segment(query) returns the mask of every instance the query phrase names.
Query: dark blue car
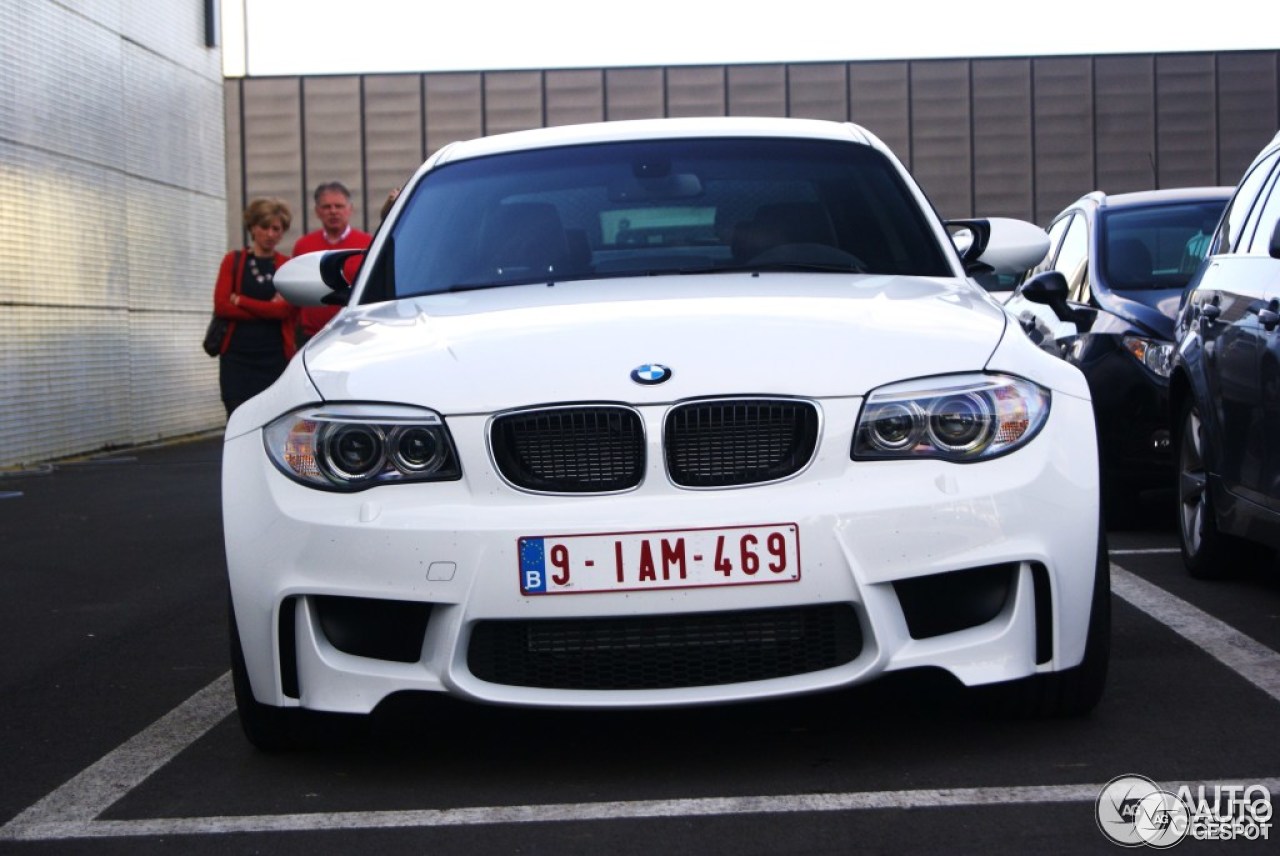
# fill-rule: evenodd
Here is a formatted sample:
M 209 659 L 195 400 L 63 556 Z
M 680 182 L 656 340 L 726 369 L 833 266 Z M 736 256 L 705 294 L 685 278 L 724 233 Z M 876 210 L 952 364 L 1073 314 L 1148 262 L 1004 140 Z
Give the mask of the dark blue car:
M 1177 324 L 1177 347 L 1172 367 L 1170 402 L 1177 453 L 1181 548 L 1187 568 L 1194 577 L 1207 578 L 1229 575 L 1280 547 L 1280 138 L 1277 134 L 1245 174 L 1210 243 L 1207 259 L 1191 285 Z
M 1049 228 L 1051 243 L 1047 258 L 1031 272 L 1006 304 L 1032 338 L 1085 372 L 1094 401 L 1100 444 L 1104 510 L 1111 525 L 1132 520 L 1145 491 L 1160 490 L 1169 495 L 1174 471 L 1168 403 L 1169 375 L 1174 345 L 1174 323 L 1184 290 L 1196 272 L 1232 189 L 1223 186 L 1106 195 L 1098 191 L 1085 195 L 1058 215 Z

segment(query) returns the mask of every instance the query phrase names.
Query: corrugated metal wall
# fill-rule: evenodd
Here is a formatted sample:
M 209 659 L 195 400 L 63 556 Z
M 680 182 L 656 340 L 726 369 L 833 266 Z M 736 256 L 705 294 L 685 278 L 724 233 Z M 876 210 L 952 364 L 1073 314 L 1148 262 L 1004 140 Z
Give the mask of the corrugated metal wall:
M 1110 192 L 1199 184 L 1234 184 L 1249 161 L 1280 125 L 1280 51 L 1260 52 L 605 69 L 238 79 L 228 80 L 228 230 L 237 237 L 239 210 L 254 195 L 285 197 L 299 215 L 287 242 L 316 225 L 308 190 L 323 180 L 340 179 L 356 193 L 358 225 L 372 227 L 383 199 L 432 152 L 450 141 L 506 131 L 599 120 L 701 115 L 796 116 L 857 121 L 881 136 L 911 168 L 944 216 L 1013 216 L 1044 223 L 1074 198 L 1097 187 Z
M 6 233 L 0 245 L 0 467 L 205 430 L 221 423 L 215 364 L 198 347 L 211 309 L 210 276 L 226 246 L 225 145 L 220 51 L 205 46 L 201 0 L 105 0 L 72 4 L 35 0 L 8 0 L 0 10 L 0 216 Z

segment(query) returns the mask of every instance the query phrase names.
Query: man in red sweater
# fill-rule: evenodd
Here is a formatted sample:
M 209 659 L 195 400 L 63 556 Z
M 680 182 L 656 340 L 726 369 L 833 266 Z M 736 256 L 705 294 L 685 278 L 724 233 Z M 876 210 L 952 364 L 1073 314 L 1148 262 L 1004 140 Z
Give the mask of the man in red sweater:
M 322 225 L 321 229 L 302 235 L 293 246 L 293 256 L 319 251 L 341 249 L 366 249 L 369 245 L 373 236 L 350 226 L 350 220 L 353 210 L 350 193 L 345 185 L 337 180 L 319 184 L 314 193 L 315 213 Z M 300 310 L 300 324 L 303 341 L 316 334 L 341 308 L 336 306 L 305 307 Z M 361 260 L 357 257 L 349 260 L 343 270 L 348 280 L 353 282 Z

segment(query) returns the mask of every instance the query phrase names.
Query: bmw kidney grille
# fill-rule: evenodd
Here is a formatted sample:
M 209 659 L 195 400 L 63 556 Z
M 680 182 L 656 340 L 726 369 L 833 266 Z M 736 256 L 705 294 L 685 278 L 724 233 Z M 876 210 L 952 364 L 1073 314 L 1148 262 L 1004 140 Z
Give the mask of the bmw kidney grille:
M 818 409 L 811 403 L 792 399 L 746 399 L 694 401 L 674 406 L 665 418 L 663 439 L 666 468 L 673 483 L 687 488 L 720 488 L 765 483 L 790 477 L 807 466 L 816 448 L 819 429 Z M 645 468 L 645 440 L 640 415 L 630 408 L 607 404 L 522 411 L 496 417 L 490 429 L 494 459 L 504 479 L 520 489 L 548 493 L 600 493 L 630 490 L 641 484 Z

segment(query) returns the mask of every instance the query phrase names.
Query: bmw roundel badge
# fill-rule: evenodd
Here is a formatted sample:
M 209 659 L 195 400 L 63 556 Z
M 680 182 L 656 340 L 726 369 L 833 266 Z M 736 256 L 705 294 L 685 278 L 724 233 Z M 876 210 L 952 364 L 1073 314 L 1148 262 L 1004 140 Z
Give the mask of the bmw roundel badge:
M 671 369 L 659 364 L 644 364 L 634 369 L 630 374 L 631 379 L 635 382 L 642 385 L 653 385 L 660 384 L 670 379 L 673 373 Z

